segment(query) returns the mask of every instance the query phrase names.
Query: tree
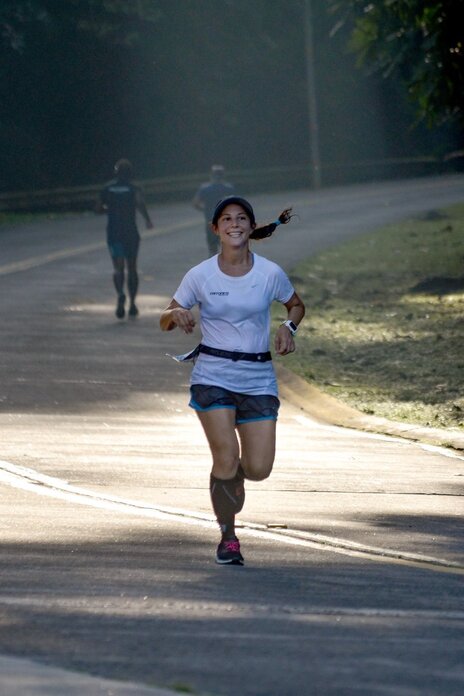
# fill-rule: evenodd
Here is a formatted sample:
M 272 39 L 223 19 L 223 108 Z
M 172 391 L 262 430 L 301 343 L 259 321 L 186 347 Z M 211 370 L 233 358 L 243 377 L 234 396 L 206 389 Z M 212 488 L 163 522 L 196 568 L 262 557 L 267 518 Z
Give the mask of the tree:
M 125 139 L 127 112 L 136 108 L 124 99 L 127 92 L 126 75 L 136 49 L 159 19 L 158 0 L 139 0 L 135 4 L 120 0 L 3 0 L 0 4 L 0 142 L 1 160 L 0 189 L 75 183 L 80 171 L 85 171 L 87 180 L 102 173 L 95 170 L 95 161 L 116 158 Z
M 349 48 L 357 54 L 358 64 L 386 78 L 398 76 L 405 82 L 410 96 L 416 107 L 419 118 L 424 119 L 429 126 L 438 125 L 447 121 L 454 121 L 464 126 L 464 41 L 462 31 L 462 0 L 360 0 L 329 0 L 330 10 L 337 19 L 332 34 L 348 22 L 353 23 Z
M 111 174 L 112 163 L 122 156 L 134 162 L 139 179 L 208 171 L 212 163 L 219 161 L 230 170 L 308 165 L 309 139 L 303 22 L 305 3 L 299 0 L 139 0 L 0 0 L 0 191 L 99 183 Z M 359 176 L 352 163 L 369 159 L 411 156 L 433 151 L 440 155 L 460 146 L 447 127 L 427 129 L 423 123 L 410 130 L 414 116 L 402 84 L 366 76 L 355 68 L 354 56 L 345 56 L 348 24 L 331 40 L 328 34 L 335 20 L 325 12 L 330 3 L 350 8 L 357 3 L 333 0 L 313 4 L 315 82 L 317 87 L 321 151 L 326 183 Z
M 297 134 L 305 133 L 304 69 L 299 4 L 264 0 L 175 0 L 139 0 L 135 3 L 117 0 L 1 0 L 0 5 L 0 149 L 5 179 L 0 188 L 44 187 L 99 180 L 108 173 L 108 161 L 124 156 L 137 162 L 137 175 L 146 177 L 205 170 L 216 160 L 225 162 L 228 168 L 271 165 L 302 159 L 305 148 Z
M 25 38 L 31 25 L 40 26 L 43 30 L 47 29 L 52 31 L 62 24 L 72 22 L 78 31 L 87 32 L 96 37 L 109 39 L 115 43 L 132 43 L 138 39 L 142 25 L 154 23 L 160 18 L 157 0 L 138 0 L 135 4 L 119 0 L 67 0 L 65 4 L 59 0 L 4 0 L 0 8 L 0 44 L 16 51 L 23 51 Z

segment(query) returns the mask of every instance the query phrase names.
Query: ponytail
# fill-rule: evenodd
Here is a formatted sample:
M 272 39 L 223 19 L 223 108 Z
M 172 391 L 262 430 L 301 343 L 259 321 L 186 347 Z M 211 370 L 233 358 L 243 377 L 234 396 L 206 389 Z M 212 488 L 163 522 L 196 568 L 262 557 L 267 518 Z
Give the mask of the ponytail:
M 291 213 L 292 208 L 287 208 L 281 212 L 276 221 L 273 222 L 267 225 L 261 226 L 254 229 L 250 236 L 250 239 L 257 240 L 261 240 L 271 236 L 279 224 L 286 224 L 290 221 L 293 216 Z

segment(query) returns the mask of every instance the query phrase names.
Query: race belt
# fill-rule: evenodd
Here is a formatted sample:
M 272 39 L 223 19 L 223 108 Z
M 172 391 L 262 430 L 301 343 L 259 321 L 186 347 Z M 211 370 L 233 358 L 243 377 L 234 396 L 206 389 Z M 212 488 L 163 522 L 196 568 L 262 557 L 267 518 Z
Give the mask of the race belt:
M 181 362 L 195 360 L 200 353 L 202 353 L 216 357 L 228 359 L 234 361 L 265 362 L 273 360 L 270 351 L 258 353 L 250 353 L 238 351 L 229 351 L 211 347 L 200 343 L 197 347 L 188 353 L 176 356 L 172 356 L 176 361 Z

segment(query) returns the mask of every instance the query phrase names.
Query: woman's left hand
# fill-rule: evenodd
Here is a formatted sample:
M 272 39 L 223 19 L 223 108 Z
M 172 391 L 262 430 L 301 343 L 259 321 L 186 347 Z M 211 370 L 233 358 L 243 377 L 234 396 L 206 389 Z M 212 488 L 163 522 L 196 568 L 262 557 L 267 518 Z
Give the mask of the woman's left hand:
M 275 350 L 278 355 L 286 355 L 290 353 L 295 351 L 295 344 L 294 339 L 290 331 L 285 325 L 281 325 L 276 332 L 274 344 L 275 346 Z

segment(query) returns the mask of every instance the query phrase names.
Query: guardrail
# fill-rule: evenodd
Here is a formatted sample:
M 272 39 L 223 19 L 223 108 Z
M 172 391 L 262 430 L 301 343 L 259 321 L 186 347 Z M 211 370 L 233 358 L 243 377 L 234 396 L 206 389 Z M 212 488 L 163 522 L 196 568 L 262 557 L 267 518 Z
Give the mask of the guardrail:
M 407 177 L 455 171 L 455 162 L 431 157 L 419 157 L 417 158 L 393 158 L 381 160 L 370 160 L 341 164 L 334 163 L 322 166 L 322 180 L 324 186 L 355 183 L 399 177 Z M 73 211 L 94 209 L 97 198 L 103 184 L 99 185 L 0 193 L 0 212 Z M 311 179 L 309 166 L 278 166 L 251 170 L 228 170 L 227 175 L 241 193 L 248 195 L 259 192 L 283 189 L 309 188 Z M 137 181 L 143 188 L 148 202 L 163 202 L 171 200 L 190 200 L 198 187 L 208 176 L 202 173 L 181 176 L 163 177 Z
M 99 192 L 104 184 L 90 186 L 70 187 L 46 190 L 35 190 L 0 194 L 0 211 L 24 211 L 88 210 L 94 208 Z M 241 171 L 228 170 L 227 175 L 237 188 L 247 194 L 255 191 L 308 185 L 309 175 L 307 168 L 290 166 Z M 196 174 L 183 176 L 163 177 L 137 181 L 142 186 L 147 201 L 187 200 L 192 198 L 199 185 L 207 179 L 207 175 Z

